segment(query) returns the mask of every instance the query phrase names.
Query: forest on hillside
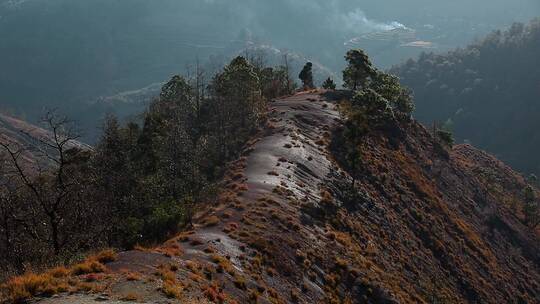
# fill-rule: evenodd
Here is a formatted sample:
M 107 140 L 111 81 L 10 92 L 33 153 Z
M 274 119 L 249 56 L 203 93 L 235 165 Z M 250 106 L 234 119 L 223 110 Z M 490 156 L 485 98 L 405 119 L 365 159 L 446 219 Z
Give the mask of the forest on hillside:
M 217 192 L 217 184 L 225 171 L 227 162 L 239 157 L 246 142 L 258 132 L 265 121 L 267 100 L 294 92 L 295 85 L 286 66 L 267 67 L 256 61 L 238 56 L 215 75 L 207 75 L 198 68 L 191 77 L 175 76 L 162 87 L 160 94 L 141 115 L 142 120 L 122 124 L 115 116 L 109 116 L 104 124 L 100 140 L 94 148 L 73 147 L 80 136 L 75 123 L 58 112 L 47 112 L 44 116 L 43 125 L 50 135 L 29 139 L 27 146 L 8 139 L 0 141 L 0 250 L 0 271 L 4 274 L 23 272 L 31 268 L 67 261 L 81 253 L 103 247 L 130 248 L 138 244 L 150 244 L 161 241 L 178 231 L 190 226 L 196 202 L 211 202 Z M 34 152 L 36 159 L 27 162 L 24 157 L 28 151 Z
M 524 173 L 540 173 L 540 159 L 537 154 L 540 149 L 540 120 L 538 116 L 540 109 L 540 25 L 540 19 L 536 19 L 529 24 L 515 23 L 505 31 L 495 31 L 484 39 L 461 49 L 457 49 L 446 54 L 424 53 L 417 59 L 392 68 L 390 73 L 399 75 L 401 83 L 409 87 L 414 91 L 416 106 L 415 118 L 430 127 L 434 122 L 453 132 L 459 142 L 468 142 L 495 154 L 501 159 Z

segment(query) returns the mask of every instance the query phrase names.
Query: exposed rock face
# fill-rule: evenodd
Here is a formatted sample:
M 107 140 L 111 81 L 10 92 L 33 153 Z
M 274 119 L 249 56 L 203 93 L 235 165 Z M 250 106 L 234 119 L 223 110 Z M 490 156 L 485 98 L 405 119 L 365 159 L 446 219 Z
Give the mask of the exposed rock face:
M 450 152 L 437 146 L 429 133 L 416 122 L 403 127 L 405 136 L 397 141 L 376 133 L 369 135 L 362 146 L 362 175 L 357 181 L 358 193 L 351 195 L 346 192 L 352 180 L 329 152 L 333 129 L 338 131 L 341 123 L 335 104 L 319 94 L 304 93 L 270 103 L 270 118 L 264 133 L 247 147 L 243 157 L 231 164 L 218 200 L 210 203 L 213 207 L 198 214 L 192 231 L 181 234 L 158 248 L 121 253 L 118 260 L 108 265 L 110 276 L 102 281 L 109 304 L 130 294 L 141 302 L 218 303 L 538 303 L 540 295 L 540 235 L 523 225 L 520 205 L 525 184 L 522 178 L 496 159 L 469 146 L 457 146 Z M 166 284 L 177 286 L 181 292 L 168 294 L 176 299 L 165 299 Z M 143 280 L 126 280 L 126 272 L 138 272 Z M 88 296 L 72 296 L 72 303 L 88 303 Z M 41 303 L 63 303 L 68 297 L 61 296 Z

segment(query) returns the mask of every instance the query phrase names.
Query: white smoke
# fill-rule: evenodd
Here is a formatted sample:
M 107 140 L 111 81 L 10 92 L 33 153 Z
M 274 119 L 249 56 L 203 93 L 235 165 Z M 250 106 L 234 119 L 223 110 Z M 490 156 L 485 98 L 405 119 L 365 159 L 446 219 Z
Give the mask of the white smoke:
M 359 9 L 354 10 L 345 14 L 335 16 L 334 18 L 339 18 L 334 20 L 334 22 L 339 22 L 342 26 L 344 25 L 346 30 L 350 32 L 359 33 L 363 33 L 377 31 L 388 31 L 400 28 L 403 29 L 408 29 L 405 25 L 397 21 L 385 22 L 379 22 L 368 18 L 364 12 Z

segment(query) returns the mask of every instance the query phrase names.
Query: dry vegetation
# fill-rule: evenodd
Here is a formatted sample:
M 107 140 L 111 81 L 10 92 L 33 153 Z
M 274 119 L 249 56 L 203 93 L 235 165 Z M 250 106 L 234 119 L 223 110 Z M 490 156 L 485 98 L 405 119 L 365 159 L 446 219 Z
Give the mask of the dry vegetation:
M 78 291 L 82 290 L 86 292 L 94 291 L 98 291 L 102 288 L 97 281 L 104 277 L 96 275 L 108 271 L 104 263 L 112 262 L 116 260 L 116 253 L 112 250 L 104 250 L 68 268 L 64 267 L 57 267 L 40 274 L 30 272 L 23 275 L 11 278 L 1 286 L 1 294 L 3 300 L 17 303 L 22 302 L 34 296 L 50 296 L 58 293 Z

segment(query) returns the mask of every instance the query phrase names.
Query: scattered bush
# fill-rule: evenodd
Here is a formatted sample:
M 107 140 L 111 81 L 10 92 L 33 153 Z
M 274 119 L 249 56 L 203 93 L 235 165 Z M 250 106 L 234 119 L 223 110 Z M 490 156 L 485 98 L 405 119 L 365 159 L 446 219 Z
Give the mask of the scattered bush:
M 71 269 L 71 273 L 74 275 L 79 275 L 96 273 L 100 273 L 106 271 L 106 267 L 101 263 L 95 260 L 88 260 L 81 263 L 74 265 Z
M 329 90 L 334 90 L 336 89 L 336 85 L 333 80 L 329 77 L 324 81 L 324 82 L 322 86 L 324 89 Z
M 108 249 L 103 251 L 102 251 L 97 254 L 93 257 L 92 258 L 99 262 L 104 264 L 116 261 L 118 256 L 117 255 L 116 251 L 115 251 L 112 249 Z

